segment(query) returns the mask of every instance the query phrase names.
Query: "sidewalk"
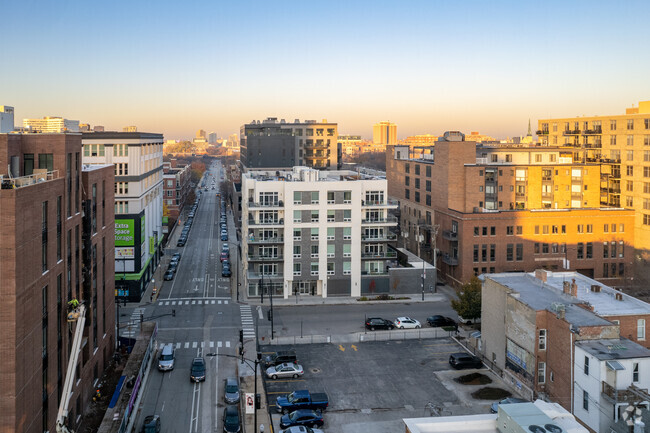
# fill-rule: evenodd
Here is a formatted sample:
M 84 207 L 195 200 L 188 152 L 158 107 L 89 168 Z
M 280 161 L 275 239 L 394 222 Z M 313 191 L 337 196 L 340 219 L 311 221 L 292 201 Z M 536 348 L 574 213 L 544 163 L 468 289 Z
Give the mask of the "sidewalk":
M 417 303 L 444 302 L 448 300 L 447 295 L 439 290 L 438 293 L 424 293 L 424 301 L 422 298 L 422 293 L 410 294 L 389 294 L 395 298 L 403 298 L 405 299 L 383 300 L 373 300 L 378 294 L 366 297 L 370 300 L 364 301 L 358 301 L 361 297 L 330 297 L 324 298 L 316 296 L 306 295 L 290 296 L 286 299 L 278 296 L 273 296 L 273 305 L 278 306 L 325 305 L 337 305 L 350 304 L 363 305 L 384 304 Z M 260 305 L 269 306 L 269 301 L 268 296 L 265 296 L 265 301 L 261 303 L 259 295 L 254 297 L 247 297 L 246 301 L 250 304 L 255 306 Z

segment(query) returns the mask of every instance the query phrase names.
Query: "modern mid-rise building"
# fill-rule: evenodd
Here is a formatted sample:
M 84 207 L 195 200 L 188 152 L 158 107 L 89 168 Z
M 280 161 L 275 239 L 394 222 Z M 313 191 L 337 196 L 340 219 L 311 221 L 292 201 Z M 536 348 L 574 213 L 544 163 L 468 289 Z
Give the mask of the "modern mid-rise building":
M 138 132 L 134 133 L 116 132 L 94 132 L 82 134 L 84 164 L 113 164 L 115 175 L 114 190 L 115 228 L 115 263 L 117 296 L 135 301 L 139 301 L 159 262 L 161 250 L 163 213 L 163 165 L 162 156 L 163 138 L 162 134 Z
M 127 126 L 123 127 L 122 132 L 137 132 L 137 126 L 133 125 L 129 126 Z
M 357 296 L 372 290 L 374 278 L 388 275 L 387 267 L 398 255 L 389 245 L 395 239 L 388 229 L 398 223 L 387 211 L 397 207 L 388 202 L 386 179 L 363 176 L 347 171 L 321 171 L 304 167 L 294 167 L 292 171 L 249 171 L 242 174 L 242 253 L 243 269 L 247 270 L 245 285 L 250 296 L 258 295 L 261 287 L 283 297 L 295 294 L 322 296 Z
M 361 136 L 357 135 L 338 135 L 338 143 L 341 150 L 341 154 L 349 157 L 353 157 L 357 156 L 360 152 L 361 145 L 362 141 Z
M 163 163 L 163 232 L 166 233 L 173 227 L 182 212 L 190 194 L 191 188 L 190 180 L 191 178 L 191 165 L 178 166 L 176 159 L 171 159 L 171 161 Z
M 70 120 L 59 117 L 53 117 L 47 116 L 41 119 L 23 119 L 23 126 L 34 132 L 47 133 L 79 132 L 79 120 Z
M 382 121 L 378 123 L 373 125 L 373 144 L 393 145 L 397 144 L 396 124 L 392 123 L 388 121 Z
M 99 166 L 89 169 L 82 166 L 80 134 L 15 134 L 0 134 L 0 299 L 0 320 L 3 336 L 0 340 L 0 353 L 4 354 L 0 367 L 0 431 L 34 433 L 53 431 L 69 361 L 74 329 L 67 321 L 67 302 L 75 298 L 86 304 L 86 318 L 81 349 L 75 370 L 76 375 L 69 404 L 68 426 L 76 431 L 78 418 L 91 406 L 94 387 L 111 361 L 115 348 L 114 261 L 113 257 L 114 223 L 112 203 L 113 167 Z
M 520 147 L 488 146 L 466 141 L 461 133 L 448 133 L 432 147 L 411 149 L 407 146 L 394 146 L 386 153 L 389 195 L 400 202 L 400 230 L 402 237 L 399 243 L 434 264 L 449 283 L 457 285 L 465 283 L 474 275 L 499 272 L 570 269 L 617 286 L 632 276 L 631 271 L 635 227 L 633 210 L 601 205 L 601 164 L 589 161 L 575 161 L 563 147 Z
M 212 145 L 215 145 L 217 142 L 217 133 L 215 132 L 210 132 L 207 137 L 208 137 L 208 143 Z
M 307 166 L 312 168 L 336 170 L 339 164 L 337 138 L 337 124 L 324 121 L 307 120 L 301 123 L 297 118 L 294 123 L 288 123 L 283 119 L 279 121 L 275 118 L 268 118 L 262 121 L 254 121 L 240 127 L 240 159 L 243 166 L 248 169 L 257 169 L 290 168 L 296 166 Z
M 530 398 L 543 398 L 557 402 L 570 411 L 593 431 L 609 431 L 627 406 L 639 397 L 630 391 L 635 388 L 647 391 L 650 387 L 650 344 L 646 338 L 650 319 L 650 305 L 575 272 L 554 272 L 539 270 L 529 274 L 517 273 L 483 274 L 481 331 L 479 351 L 495 370 L 501 372 L 506 381 Z
M 14 131 L 14 107 L 8 106 L 0 106 L 0 133 L 9 133 Z
M 433 146 L 440 136 L 428 134 L 420 134 L 422 135 L 409 136 L 399 142 L 402 144 L 407 145 L 411 147 L 418 146 Z
M 600 182 L 593 187 L 599 190 L 602 205 L 631 208 L 637 211 L 634 218 L 636 258 L 635 263 L 640 268 L 650 269 L 650 101 L 641 101 L 636 108 L 627 108 L 625 114 L 542 119 L 538 121 L 538 136 L 541 144 L 547 146 L 562 146 L 575 162 L 594 162 L 602 165 Z M 650 275 L 643 275 L 646 282 L 650 280 Z M 639 272 L 634 273 L 639 276 Z

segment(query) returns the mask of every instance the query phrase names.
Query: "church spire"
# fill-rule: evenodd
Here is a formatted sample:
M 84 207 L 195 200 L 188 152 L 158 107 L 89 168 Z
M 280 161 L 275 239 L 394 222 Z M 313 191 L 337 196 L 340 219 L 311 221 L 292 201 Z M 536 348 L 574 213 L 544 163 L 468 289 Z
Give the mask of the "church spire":
M 532 136 L 531 125 L 530 119 L 529 117 L 528 128 L 528 132 L 527 136 Z

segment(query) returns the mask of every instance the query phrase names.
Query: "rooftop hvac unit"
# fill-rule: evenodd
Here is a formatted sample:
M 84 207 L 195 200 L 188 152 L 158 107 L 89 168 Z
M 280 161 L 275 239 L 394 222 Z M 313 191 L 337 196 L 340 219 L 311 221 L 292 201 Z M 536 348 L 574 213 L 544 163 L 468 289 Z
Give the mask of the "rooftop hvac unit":
M 499 405 L 498 409 L 497 424 L 500 433 L 567 433 L 562 428 L 553 422 L 554 421 L 532 403 L 515 403 L 511 404 Z

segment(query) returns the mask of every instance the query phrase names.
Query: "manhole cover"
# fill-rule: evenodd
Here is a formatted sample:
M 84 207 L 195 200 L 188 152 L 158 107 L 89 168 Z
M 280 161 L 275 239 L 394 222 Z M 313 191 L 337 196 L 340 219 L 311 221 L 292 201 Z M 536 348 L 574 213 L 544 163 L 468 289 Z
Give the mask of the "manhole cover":
M 320 373 L 321 371 L 321 369 L 316 367 L 312 367 L 314 368 L 310 368 L 310 372 L 316 374 Z

